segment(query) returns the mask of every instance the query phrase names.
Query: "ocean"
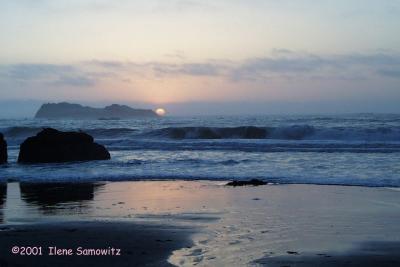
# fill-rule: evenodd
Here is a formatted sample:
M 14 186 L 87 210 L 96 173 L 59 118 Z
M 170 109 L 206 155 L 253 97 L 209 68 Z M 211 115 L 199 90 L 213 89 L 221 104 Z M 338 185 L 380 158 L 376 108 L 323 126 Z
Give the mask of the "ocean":
M 4 134 L 9 146 L 9 164 L 0 167 L 0 181 L 14 180 L 21 181 L 112 181 L 177 179 L 194 180 L 226 180 L 259 178 L 271 183 L 286 184 L 323 184 L 400 187 L 400 114 L 352 114 L 346 115 L 209 116 L 183 117 L 166 116 L 161 118 L 122 120 L 50 120 L 28 119 L 0 119 L 0 131 Z M 24 165 L 16 163 L 20 144 L 25 138 L 34 135 L 44 127 L 51 127 L 61 130 L 81 130 L 94 136 L 95 141 L 106 146 L 110 152 L 112 159 L 108 161 L 78 162 L 62 164 L 42 164 Z

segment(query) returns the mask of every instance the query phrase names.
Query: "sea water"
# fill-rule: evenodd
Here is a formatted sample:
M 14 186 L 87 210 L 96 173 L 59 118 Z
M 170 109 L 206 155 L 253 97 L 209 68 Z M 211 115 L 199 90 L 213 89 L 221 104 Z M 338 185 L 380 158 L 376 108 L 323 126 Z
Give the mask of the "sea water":
M 352 114 L 350 115 L 308 115 L 218 116 L 176 117 L 149 118 L 126 120 L 72 120 L 6 119 L 0 120 L 0 131 L 4 134 L 9 146 L 9 164 L 0 167 L 0 181 L 12 180 L 23 181 L 98 181 L 162 179 L 197 179 L 224 180 L 257 178 L 273 183 L 329 184 L 400 187 L 400 114 Z M 51 127 L 61 130 L 76 131 L 81 130 L 94 136 L 95 141 L 106 146 L 113 158 L 108 161 L 77 162 L 58 164 L 40 164 L 26 165 L 17 163 L 20 144 L 28 137 L 34 135 L 44 127 Z

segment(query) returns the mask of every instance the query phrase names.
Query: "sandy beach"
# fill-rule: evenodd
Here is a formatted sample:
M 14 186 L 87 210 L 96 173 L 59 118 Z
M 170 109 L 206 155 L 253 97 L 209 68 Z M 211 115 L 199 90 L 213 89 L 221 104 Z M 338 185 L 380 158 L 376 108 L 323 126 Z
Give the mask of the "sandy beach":
M 226 187 L 223 182 L 199 181 L 145 181 L 138 182 L 62 183 L 10 183 L 3 185 L 2 224 L 0 228 L 1 256 L 1 266 L 32 266 L 32 261 L 37 266 L 111 266 L 195 266 L 395 266 L 399 264 L 398 250 L 400 242 L 400 227 L 397 223 L 400 219 L 400 190 L 385 188 L 303 185 L 270 185 L 255 187 Z M 88 256 L 76 255 L 78 247 L 85 248 L 119 248 L 122 256 Z M 10 250 L 14 246 L 42 246 L 44 256 L 27 256 L 13 255 Z M 71 256 L 48 256 L 49 247 L 71 248 L 75 254 Z

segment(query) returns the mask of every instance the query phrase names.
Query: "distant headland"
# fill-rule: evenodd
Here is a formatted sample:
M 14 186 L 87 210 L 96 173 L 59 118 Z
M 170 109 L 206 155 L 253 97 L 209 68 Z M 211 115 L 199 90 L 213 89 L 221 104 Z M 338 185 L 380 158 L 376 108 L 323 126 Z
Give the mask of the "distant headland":
M 155 111 L 148 109 L 135 109 L 128 106 L 124 105 L 113 104 L 104 108 L 97 108 L 64 102 L 60 103 L 51 103 L 43 104 L 37 112 L 34 118 L 55 119 L 125 119 L 143 117 L 159 117 Z

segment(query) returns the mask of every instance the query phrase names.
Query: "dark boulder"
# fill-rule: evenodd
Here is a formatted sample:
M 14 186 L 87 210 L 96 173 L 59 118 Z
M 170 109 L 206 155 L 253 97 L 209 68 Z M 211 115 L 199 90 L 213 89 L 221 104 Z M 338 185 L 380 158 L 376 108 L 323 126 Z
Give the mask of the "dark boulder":
M 8 163 L 7 162 L 8 157 L 7 148 L 7 143 L 4 139 L 4 137 L 2 133 L 0 133 L 0 164 Z
M 46 128 L 35 136 L 27 138 L 21 145 L 18 160 L 19 163 L 52 163 L 78 161 L 102 160 L 106 160 L 110 159 L 110 155 L 105 147 L 94 142 L 93 137 L 83 132 L 63 132 L 50 128 Z
M 233 187 L 240 186 L 250 186 L 248 185 L 255 186 L 266 185 L 267 183 L 261 180 L 255 179 L 251 179 L 253 180 L 245 181 L 233 181 L 226 184 L 228 186 L 235 186 Z

